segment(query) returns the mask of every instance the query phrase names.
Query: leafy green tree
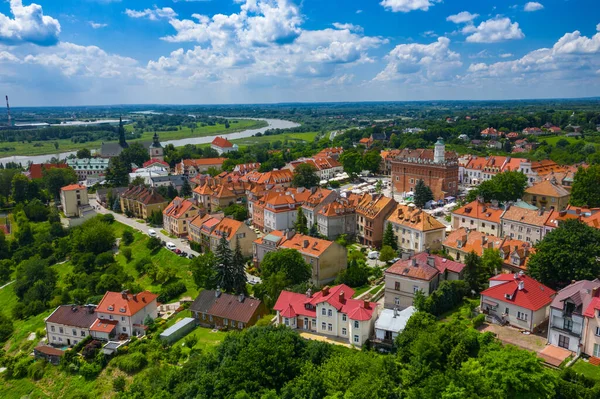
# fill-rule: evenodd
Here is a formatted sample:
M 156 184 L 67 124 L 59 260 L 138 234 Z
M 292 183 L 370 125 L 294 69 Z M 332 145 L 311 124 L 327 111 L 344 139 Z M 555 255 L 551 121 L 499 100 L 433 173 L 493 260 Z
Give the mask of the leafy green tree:
M 178 196 L 178 193 L 175 187 L 171 184 L 167 186 L 167 193 L 166 197 L 171 200 Z
M 236 245 L 233 253 L 231 270 L 233 285 L 233 291 L 238 294 L 246 293 L 246 287 L 247 277 L 245 271 L 245 260 L 241 250 L 240 244 L 238 239 L 236 237 Z
M 50 194 L 57 201 L 60 197 L 60 191 L 62 187 L 72 184 L 77 183 L 78 180 L 76 172 L 71 168 L 54 168 L 43 171 L 42 182 L 43 186 L 47 189 Z
M 312 237 L 319 238 L 320 236 L 316 222 L 312 224 L 308 232 L 308 235 Z
M 147 240 L 146 246 L 149 250 L 154 251 L 160 248 L 161 248 L 161 240 L 157 237 L 149 237 L 148 242 Z
M 503 203 L 510 201 L 514 201 L 521 199 L 527 186 L 527 176 L 518 171 L 507 171 L 495 175 L 489 180 L 483 182 L 475 189 L 470 191 L 467 196 L 467 201 L 472 201 L 481 196 L 485 202 L 489 202 L 492 200 L 496 200 Z
M 501 272 L 503 265 L 503 260 L 500 255 L 500 250 L 493 248 L 486 248 L 483 252 L 481 259 L 481 279 L 484 283 L 492 277 L 492 276 Z
M 370 273 L 369 267 L 366 264 L 364 260 L 360 259 L 349 259 L 348 265 L 346 270 L 342 270 L 338 275 L 336 279 L 336 284 L 345 284 L 351 287 L 359 287 L 363 286 L 367 284 Z
M 576 219 L 570 219 L 560 223 L 559 227 L 549 232 L 543 239 L 535 245 L 535 251 L 530 258 L 527 271 L 530 276 L 554 289 L 559 289 L 569 284 L 572 280 L 595 279 L 600 275 L 600 263 L 598 259 L 600 255 L 600 230 L 589 226 Z
M 42 309 L 52 298 L 53 293 L 57 280 L 56 272 L 49 266 L 47 260 L 42 260 L 38 255 L 23 262 L 17 267 L 16 274 L 16 280 L 14 284 L 14 289 L 17 296 L 26 306 L 36 301 L 42 302 Z
M 580 167 L 574 177 L 573 185 L 571 191 L 570 204 L 576 206 L 589 207 L 593 208 L 600 207 L 600 165 L 591 165 L 587 168 Z
M 127 246 L 134 242 L 134 238 L 133 234 L 131 230 L 124 230 L 122 236 L 122 243 Z
M 303 208 L 298 206 L 296 220 L 294 226 L 295 229 L 297 233 L 303 234 L 307 234 L 308 233 L 307 220 L 303 213 Z
M 118 157 L 114 157 L 110 159 L 108 167 L 106 171 L 106 180 L 111 184 L 116 187 L 126 187 L 129 183 L 129 174 L 131 171 L 131 164 L 126 163 L 120 156 Z
M 12 188 L 11 192 L 12 198 L 14 202 L 19 203 L 25 202 L 28 198 L 29 179 L 25 176 L 21 174 L 15 174 L 12 180 Z
M 303 283 L 309 280 L 311 276 L 311 267 L 304 260 L 299 252 L 293 249 L 281 249 L 277 251 L 267 253 L 260 265 L 263 277 L 267 279 L 271 276 L 279 272 L 283 272 L 285 277 L 289 281 L 289 285 L 295 285 Z
M 393 227 L 391 223 L 387 223 L 384 232 L 382 245 L 390 247 L 394 250 L 398 250 L 398 242 L 394 232 Z
M 226 216 L 230 216 L 234 219 L 238 221 L 244 221 L 249 218 L 248 217 L 248 211 L 246 207 L 246 206 L 238 204 L 232 204 L 225 208 L 223 211 Z
M 141 167 L 144 163 L 150 159 L 149 153 L 142 144 L 135 142 L 137 143 L 133 143 L 123 150 L 119 156 L 123 161 L 123 162 L 131 167 L 132 163 L 139 167 Z
M 134 186 L 147 186 L 146 183 L 145 178 L 141 176 L 137 176 L 132 180 L 131 180 L 130 184 Z
M 340 156 L 339 160 L 343 167 L 345 172 L 352 176 L 358 175 L 362 170 L 362 155 L 355 149 L 350 149 L 343 152 Z
M 382 159 L 378 150 L 372 150 L 367 152 L 366 152 L 362 158 L 361 163 L 361 167 L 363 170 L 367 170 L 373 173 L 377 173 L 381 166 Z
M 130 247 L 126 247 L 122 249 L 121 252 L 127 261 L 128 262 L 130 262 L 132 258 L 132 250 Z
M 11 318 L 8 317 L 2 313 L 0 313 L 0 343 L 5 343 L 12 334 L 14 330 L 13 322 L 12 322 Z
M 112 226 L 98 218 L 94 218 L 85 222 L 80 226 L 74 230 L 72 240 L 74 248 L 79 252 L 86 252 L 98 254 L 112 250 L 112 248 L 115 242 L 115 235 Z
M 418 208 L 422 208 L 430 201 L 434 199 L 433 194 L 430 188 L 426 185 L 422 179 L 420 179 L 415 186 L 414 193 L 414 198 L 413 202 Z
M 182 196 L 184 198 L 188 198 L 192 196 L 192 189 L 188 180 L 188 179 L 183 178 L 183 183 L 180 192 L 180 196 Z
M 472 250 L 465 258 L 465 271 L 464 280 L 468 285 L 470 290 L 477 292 L 479 292 L 481 288 L 480 284 L 481 282 L 480 272 L 481 266 L 481 260 L 479 256 Z
M 154 226 L 159 226 L 163 224 L 163 216 L 162 212 L 158 211 L 153 211 L 150 215 L 147 222 Z
M 302 163 L 296 167 L 293 174 L 293 179 L 292 183 L 294 187 L 302 187 L 311 188 L 319 185 L 320 180 L 317 174 L 317 169 L 311 164 L 306 163 Z
M 233 264 L 233 254 L 226 236 L 223 232 L 215 252 L 216 258 L 216 279 L 219 287 L 226 292 L 235 292 L 238 287 L 234 279 Z
M 379 259 L 379 260 L 383 262 L 387 262 L 395 258 L 397 254 L 392 247 L 385 245 L 381 248 Z
M 0 260 L 0 285 L 2 285 L 10 279 L 10 276 L 14 267 L 14 262 L 10 259 L 2 259 L 4 260 Z
M 76 157 L 80 159 L 86 159 L 91 158 L 91 152 L 90 150 L 86 148 L 81 148 L 83 149 L 78 150 L 76 154 Z

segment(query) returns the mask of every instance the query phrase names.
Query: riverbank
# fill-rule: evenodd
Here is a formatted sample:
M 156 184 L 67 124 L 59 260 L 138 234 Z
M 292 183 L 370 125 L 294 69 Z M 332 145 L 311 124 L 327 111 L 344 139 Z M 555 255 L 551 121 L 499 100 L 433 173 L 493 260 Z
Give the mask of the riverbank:
M 0 155 L 4 158 L 16 156 L 32 156 L 45 155 L 56 156 L 57 153 L 62 153 L 76 151 L 82 148 L 95 149 L 99 149 L 102 144 L 101 140 L 87 142 L 85 143 L 73 143 L 69 138 L 52 141 L 12 142 L 0 142 Z M 230 128 L 226 128 L 223 124 L 217 124 L 213 126 L 202 126 L 199 124 L 193 131 L 188 127 L 181 126 L 178 130 L 158 132 L 160 137 L 161 141 L 166 141 L 198 137 L 204 137 L 222 135 L 240 132 L 250 129 L 258 129 L 269 126 L 265 120 L 245 119 L 230 119 Z M 131 143 L 139 141 L 152 141 L 153 131 L 143 133 L 141 138 L 127 141 Z M 125 125 L 126 132 L 131 132 L 133 129 L 133 125 Z M 58 143 L 58 148 L 54 145 Z

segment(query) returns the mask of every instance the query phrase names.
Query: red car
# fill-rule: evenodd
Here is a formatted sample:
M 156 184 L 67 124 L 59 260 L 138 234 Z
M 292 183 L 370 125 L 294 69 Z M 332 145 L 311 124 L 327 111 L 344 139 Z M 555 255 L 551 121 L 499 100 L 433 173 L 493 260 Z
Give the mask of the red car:
M 176 249 L 173 251 L 177 254 L 180 254 L 181 252 L 181 250 L 180 249 Z

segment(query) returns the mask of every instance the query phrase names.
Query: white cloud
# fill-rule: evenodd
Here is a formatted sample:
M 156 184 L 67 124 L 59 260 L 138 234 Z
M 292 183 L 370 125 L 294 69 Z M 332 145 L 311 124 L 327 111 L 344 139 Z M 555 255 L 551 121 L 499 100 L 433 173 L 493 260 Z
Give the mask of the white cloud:
M 441 36 L 437 41 L 429 44 L 401 44 L 396 46 L 386 57 L 388 63 L 385 69 L 378 74 L 374 80 L 379 81 L 401 80 L 412 83 L 450 80 L 462 65 L 459 54 L 449 49 L 450 39 Z
M 126 9 L 125 12 L 126 15 L 132 18 L 147 18 L 152 21 L 157 21 L 161 19 L 167 19 L 169 20 L 174 18 L 178 15 L 172 8 L 168 7 L 159 8 L 155 5 L 153 9 L 146 9 L 139 11 L 130 9 Z
M 401 12 L 406 13 L 412 11 L 419 10 L 426 11 L 436 3 L 441 0 L 382 0 L 379 4 L 393 12 Z
M 471 14 L 471 13 L 467 11 L 463 11 L 457 14 L 448 16 L 445 20 L 452 22 L 456 24 L 472 22 L 473 20 L 479 16 L 479 14 Z
M 356 14 L 360 14 L 364 11 L 360 9 L 358 10 L 356 10 Z
M 434 31 L 430 30 L 428 31 L 426 31 L 422 33 L 422 36 L 427 37 L 436 37 L 438 36 Z
M 538 2 L 527 2 L 524 7 L 524 11 L 528 12 L 532 12 L 541 10 L 545 7 L 540 3 Z
M 0 13 L 0 43 L 4 43 L 13 45 L 25 43 L 31 43 L 43 46 L 49 46 L 54 45 L 58 42 L 61 29 L 59 21 L 49 16 L 44 15 L 41 5 L 33 3 L 24 7 L 21 0 L 10 0 L 10 8 L 13 18 Z
M 14 55 L 6 51 L 0 51 L 0 63 L 6 62 L 11 63 L 16 63 L 20 62 L 19 58 L 18 58 Z
M 98 29 L 103 28 L 108 26 L 108 24 L 104 23 L 97 23 L 93 21 L 89 21 L 90 26 L 94 29 Z
M 352 24 L 350 23 L 337 23 L 337 22 L 332 24 L 336 29 L 353 31 L 354 32 L 363 32 L 364 30 L 361 26 Z
M 501 58 L 508 58 L 513 57 L 513 54 L 511 53 L 503 53 L 498 56 Z
M 476 43 L 494 43 L 509 40 L 521 39 L 525 37 L 517 22 L 512 22 L 508 17 L 497 17 L 480 23 L 477 27 L 472 30 L 466 31 L 463 28 L 463 33 L 473 33 L 465 39 L 467 42 Z

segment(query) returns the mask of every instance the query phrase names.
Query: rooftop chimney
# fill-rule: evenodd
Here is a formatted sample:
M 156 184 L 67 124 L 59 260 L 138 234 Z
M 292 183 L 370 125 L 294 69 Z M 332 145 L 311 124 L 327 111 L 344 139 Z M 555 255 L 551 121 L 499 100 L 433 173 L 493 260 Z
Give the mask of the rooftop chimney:
M 306 238 L 303 242 L 303 248 L 307 248 L 309 246 L 309 242 Z
M 417 266 L 417 262 L 416 258 L 413 257 L 411 260 L 411 266 L 415 267 Z
M 427 264 L 432 267 L 435 267 L 435 258 L 431 256 L 428 256 L 427 259 Z
M 309 287 L 308 290 L 307 289 L 306 294 L 307 298 L 311 298 L 312 296 L 312 291 Z
M 519 291 L 522 291 L 524 288 L 524 281 L 519 281 L 518 286 Z
M 345 295 L 344 291 L 341 291 L 339 294 L 339 301 L 342 303 L 344 303 L 345 299 Z
M 398 309 L 399 308 L 395 307 L 393 309 L 393 316 L 395 319 L 398 315 Z
M 137 302 L 137 294 L 133 294 L 133 300 Z
M 363 302 L 363 306 L 365 309 L 369 309 L 370 308 L 370 304 L 369 301 L 365 300 Z
M 219 288 L 218 286 L 215 292 L 215 297 L 219 298 L 221 294 L 220 286 Z
M 239 302 L 242 303 L 244 302 L 245 298 L 245 297 L 244 293 L 243 293 L 239 295 Z
M 329 294 L 329 286 L 326 286 L 322 288 L 322 293 L 324 296 Z
M 129 291 L 127 290 L 123 290 L 121 293 L 123 299 L 127 300 L 128 298 Z

